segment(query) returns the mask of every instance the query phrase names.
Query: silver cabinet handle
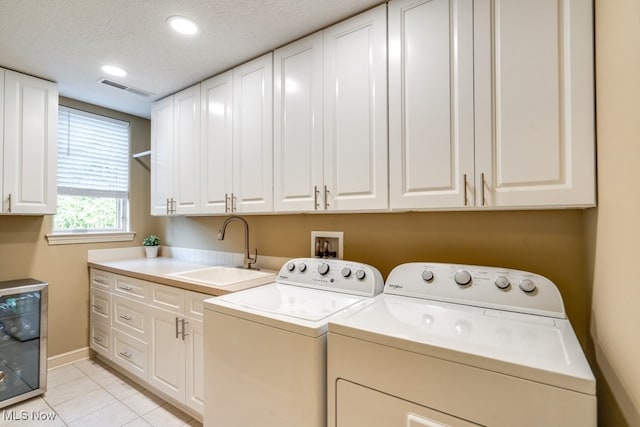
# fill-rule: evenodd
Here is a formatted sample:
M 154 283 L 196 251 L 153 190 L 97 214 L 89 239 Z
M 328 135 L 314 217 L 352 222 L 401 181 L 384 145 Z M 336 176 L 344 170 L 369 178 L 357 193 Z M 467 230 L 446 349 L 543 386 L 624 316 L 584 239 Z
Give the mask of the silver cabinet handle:
M 225 213 L 227 213 L 229 212 L 228 201 L 229 203 L 229 198 L 228 193 L 225 193 Z
M 12 195 L 10 192 L 8 195 L 8 213 L 11 213 L 12 211 Z
M 127 315 L 119 315 L 120 318 L 124 320 L 128 321 L 132 320 L 132 317 Z
M 102 311 L 104 307 L 101 305 L 95 304 L 91 305 L 97 310 Z
M 317 186 L 314 186 L 314 210 L 318 210 L 319 206 L 318 199 L 319 190 L 318 190 Z
M 172 198 L 167 198 L 167 214 L 175 214 L 176 212 L 176 201 Z
M 181 332 L 182 336 L 182 341 L 185 341 L 185 336 L 189 335 L 185 332 L 186 330 L 186 326 L 184 326 L 190 322 L 187 322 L 185 318 L 183 318 L 182 320 L 181 318 L 182 330 Z
M 103 342 L 103 339 L 99 337 L 94 337 L 93 340 L 94 338 L 94 342 L 101 343 Z
M 231 193 L 231 212 L 236 212 L 237 208 L 237 198 L 234 193 Z
M 468 206 L 468 202 L 467 187 L 467 174 L 464 174 L 463 177 L 464 195 L 464 206 Z
M 96 278 L 94 278 L 94 282 L 95 282 L 102 284 L 106 284 L 104 285 L 108 284 L 107 282 L 102 279 Z
M 132 353 L 126 352 L 119 352 L 119 354 L 127 359 L 130 359 L 133 355 Z
M 328 199 L 329 189 L 328 191 L 327 185 L 324 185 L 324 209 L 327 210 L 328 210 L 329 206 Z
M 119 289 L 126 291 L 132 291 L 133 289 L 132 287 L 126 286 L 119 286 Z
M 484 206 L 486 205 L 485 192 L 485 174 L 483 173 L 481 173 L 481 192 L 482 206 Z
M 179 337 L 179 319 L 177 316 L 175 319 L 175 338 L 178 339 Z

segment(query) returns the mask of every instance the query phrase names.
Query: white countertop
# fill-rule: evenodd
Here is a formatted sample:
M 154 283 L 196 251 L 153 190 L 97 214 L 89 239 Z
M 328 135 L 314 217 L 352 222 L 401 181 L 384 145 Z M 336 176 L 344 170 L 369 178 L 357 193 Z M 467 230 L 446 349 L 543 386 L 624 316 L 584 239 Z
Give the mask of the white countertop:
M 148 281 L 198 292 L 215 296 L 226 294 L 258 286 L 253 283 L 242 283 L 220 287 L 206 285 L 183 278 L 175 277 L 168 274 L 199 269 L 222 264 L 213 262 L 202 263 L 198 262 L 192 262 L 181 259 L 165 256 L 160 256 L 156 258 L 146 258 L 130 252 L 122 252 L 123 258 L 117 259 L 101 259 L 90 254 L 88 263 L 89 267 Z M 278 271 L 270 270 L 260 270 L 273 272 L 273 282 Z

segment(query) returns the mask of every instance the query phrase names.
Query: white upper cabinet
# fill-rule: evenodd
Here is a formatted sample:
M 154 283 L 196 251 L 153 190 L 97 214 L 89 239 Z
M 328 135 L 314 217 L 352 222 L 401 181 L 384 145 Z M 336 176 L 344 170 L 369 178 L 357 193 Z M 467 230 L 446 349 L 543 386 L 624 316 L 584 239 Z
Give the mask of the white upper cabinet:
M 58 92 L 56 84 L 51 82 L 7 70 L 0 69 L 0 105 L 0 126 L 3 135 L 0 139 L 2 150 L 0 171 L 2 178 L 2 213 L 19 214 L 54 214 L 57 206 L 57 170 L 57 136 Z
M 323 56 L 322 31 L 274 51 L 274 211 L 310 211 L 323 209 L 319 195 L 320 189 L 323 189 L 323 76 L 322 72 Z
M 595 165 L 593 83 L 592 14 L 591 3 L 571 0 L 431 0 L 394 0 L 389 3 L 390 187 L 392 209 L 469 208 L 520 208 L 590 206 L 595 203 Z
M 233 179 L 232 211 L 248 213 L 269 212 L 273 211 L 273 135 L 272 131 L 273 113 L 273 54 L 269 53 L 233 69 Z
M 275 52 L 274 75 L 274 188 L 275 210 L 289 212 L 383 210 L 388 208 L 387 133 L 386 6 L 383 5 L 279 49 Z
M 170 202 L 173 192 L 173 131 L 174 127 L 173 114 L 173 97 L 169 97 L 153 103 L 151 111 L 151 211 L 152 215 L 167 215 L 170 211 Z
M 201 175 L 201 213 L 224 213 L 231 212 L 232 175 L 233 125 L 232 117 L 233 107 L 233 74 L 231 70 L 201 83 L 202 116 Z
M 379 210 L 388 209 L 387 68 L 386 5 L 382 5 L 328 28 L 323 32 L 324 68 L 324 183 L 322 191 L 323 204 L 327 210 Z
M 173 151 L 174 171 L 174 181 L 175 213 L 182 214 L 192 214 L 199 213 L 200 203 L 200 149 L 201 115 L 200 86 L 199 84 L 174 95 L 174 147 Z
M 200 84 L 194 86 L 155 103 L 152 107 L 151 148 L 151 213 L 155 215 L 182 214 L 199 214 L 200 204 L 200 133 L 201 129 L 200 118 Z
M 476 0 L 475 30 L 476 140 L 477 151 L 476 168 L 476 205 L 517 207 L 536 206 L 593 206 L 595 202 L 595 161 L 592 2 L 577 0 Z
M 410 0 L 389 2 L 389 70 L 390 194 L 392 208 L 437 208 L 458 207 L 473 204 L 472 196 L 465 192 L 465 182 L 473 180 L 474 172 L 473 45 L 473 6 L 471 0 Z

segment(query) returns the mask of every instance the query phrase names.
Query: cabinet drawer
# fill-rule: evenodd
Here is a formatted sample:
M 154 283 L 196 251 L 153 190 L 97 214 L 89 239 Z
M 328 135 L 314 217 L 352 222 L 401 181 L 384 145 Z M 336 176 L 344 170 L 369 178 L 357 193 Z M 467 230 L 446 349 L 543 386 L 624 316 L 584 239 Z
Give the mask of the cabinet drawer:
M 169 286 L 151 283 L 150 286 L 150 302 L 153 306 L 179 314 L 184 314 L 185 310 L 185 290 Z
M 211 295 L 203 294 L 191 291 L 186 291 L 186 310 L 185 312 L 186 316 L 194 319 L 203 320 L 203 313 L 204 308 L 203 303 L 204 300 L 212 297 Z
M 90 269 L 90 284 L 92 288 L 99 289 L 107 291 L 111 291 L 113 289 L 114 281 L 114 275 L 111 273 L 94 269 Z
M 93 316 L 91 320 L 90 341 L 90 348 L 108 359 L 111 359 L 111 327 L 99 321 L 98 322 Z
M 113 294 L 113 317 L 112 326 L 126 333 L 146 340 L 146 336 L 148 320 L 148 310 L 146 305 Z
M 91 306 L 91 315 L 108 325 L 111 325 L 111 294 L 105 291 L 93 288 L 90 292 Z
M 147 282 L 140 280 L 124 276 L 115 275 L 115 284 L 114 291 L 119 294 L 130 298 L 135 300 L 144 301 L 147 299 L 148 286 Z
M 148 369 L 148 344 L 145 342 L 112 328 L 113 342 L 113 349 L 112 360 L 128 371 L 145 380 L 147 379 Z

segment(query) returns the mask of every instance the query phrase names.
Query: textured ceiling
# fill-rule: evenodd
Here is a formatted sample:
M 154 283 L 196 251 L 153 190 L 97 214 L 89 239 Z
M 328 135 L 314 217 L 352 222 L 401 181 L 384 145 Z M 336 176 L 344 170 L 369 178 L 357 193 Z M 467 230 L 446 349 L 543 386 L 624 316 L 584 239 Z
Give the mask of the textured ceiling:
M 150 103 L 261 54 L 383 2 L 378 0 L 78 0 L 0 0 L 0 66 L 58 82 L 60 95 L 143 117 L 150 117 Z M 166 19 L 174 14 L 194 19 L 201 29 L 195 37 L 177 35 L 166 25 Z M 147 98 L 97 83 L 101 76 L 154 94 Z M 120 66 L 129 72 L 125 78 L 110 77 L 101 72 L 100 66 L 107 63 Z

